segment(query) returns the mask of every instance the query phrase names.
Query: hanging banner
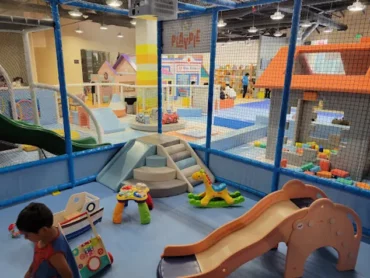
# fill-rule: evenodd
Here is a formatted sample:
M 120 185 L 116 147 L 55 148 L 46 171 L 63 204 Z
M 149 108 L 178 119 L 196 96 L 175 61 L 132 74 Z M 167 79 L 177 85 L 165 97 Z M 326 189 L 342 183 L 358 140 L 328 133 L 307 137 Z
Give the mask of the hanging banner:
M 209 53 L 210 51 L 212 24 L 211 25 L 212 16 L 200 16 L 202 17 L 165 22 L 163 24 L 163 54 L 176 54 L 199 53 Z

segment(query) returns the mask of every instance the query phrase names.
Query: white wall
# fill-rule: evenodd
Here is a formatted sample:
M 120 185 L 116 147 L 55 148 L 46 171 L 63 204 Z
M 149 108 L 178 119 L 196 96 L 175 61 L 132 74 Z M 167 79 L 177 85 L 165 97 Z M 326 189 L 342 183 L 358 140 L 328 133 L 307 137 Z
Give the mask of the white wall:
M 257 64 L 258 58 L 258 40 L 252 40 L 248 46 L 245 41 L 226 43 L 217 43 L 216 56 L 216 68 L 220 66 L 232 65 L 245 66 L 252 64 Z M 209 67 L 210 54 L 208 53 L 203 55 L 203 63 L 208 71 Z

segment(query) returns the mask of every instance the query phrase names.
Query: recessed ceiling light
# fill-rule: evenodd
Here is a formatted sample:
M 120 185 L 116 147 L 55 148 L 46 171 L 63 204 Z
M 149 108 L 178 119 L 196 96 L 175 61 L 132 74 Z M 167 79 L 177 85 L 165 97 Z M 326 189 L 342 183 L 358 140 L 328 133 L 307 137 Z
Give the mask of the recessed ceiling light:
M 134 26 L 136 26 L 137 23 L 135 19 L 133 19 L 129 22 Z
M 105 25 L 103 23 L 100 27 L 100 30 L 106 30 L 109 28 Z
M 272 19 L 275 20 L 282 20 L 285 16 L 284 14 L 279 11 L 277 11 L 269 17 Z
M 121 32 L 119 33 L 118 33 L 117 37 L 120 38 L 124 38 L 124 36 Z
M 248 30 L 248 32 L 253 33 L 257 33 L 258 31 L 258 29 L 254 26 L 250 27 Z
M 75 9 L 70 11 L 69 10 L 68 14 L 73 17 L 81 17 L 83 15 L 82 12 L 81 12 L 77 9 Z
M 366 9 L 366 5 L 365 5 L 358 0 L 355 0 L 357 1 L 352 4 L 353 5 L 348 6 L 348 10 L 352 12 L 357 12 L 362 11 Z
M 222 19 L 221 18 L 218 22 L 217 26 L 220 28 L 224 27 L 228 24 Z
M 122 6 L 123 2 L 119 0 L 107 0 L 106 3 L 108 5 L 112 7 L 118 7 Z

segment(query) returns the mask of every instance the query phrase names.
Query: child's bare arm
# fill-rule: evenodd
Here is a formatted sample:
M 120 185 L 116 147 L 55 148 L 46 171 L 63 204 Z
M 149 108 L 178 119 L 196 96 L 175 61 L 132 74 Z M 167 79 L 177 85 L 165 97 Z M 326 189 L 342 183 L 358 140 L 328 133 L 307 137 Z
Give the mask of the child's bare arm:
M 60 253 L 58 253 L 50 257 L 49 261 L 51 264 L 57 271 L 62 278 L 74 278 L 73 275 L 73 274 L 65 258 L 64 254 Z
M 30 278 L 32 274 L 32 268 L 33 264 L 32 262 L 29 268 L 24 276 L 24 278 Z

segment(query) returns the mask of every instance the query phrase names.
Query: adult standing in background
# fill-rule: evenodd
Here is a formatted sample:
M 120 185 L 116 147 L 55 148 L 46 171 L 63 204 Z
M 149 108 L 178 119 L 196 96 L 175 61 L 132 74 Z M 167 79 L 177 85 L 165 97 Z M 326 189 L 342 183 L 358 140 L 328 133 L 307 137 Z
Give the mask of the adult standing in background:
M 248 91 L 249 81 L 249 73 L 246 73 L 245 76 L 244 75 L 242 80 L 243 86 L 243 97 L 244 99 Z

